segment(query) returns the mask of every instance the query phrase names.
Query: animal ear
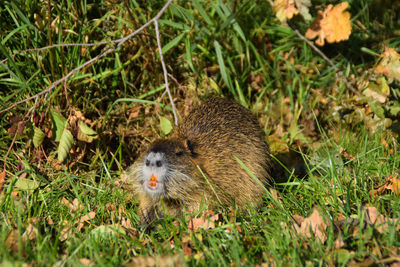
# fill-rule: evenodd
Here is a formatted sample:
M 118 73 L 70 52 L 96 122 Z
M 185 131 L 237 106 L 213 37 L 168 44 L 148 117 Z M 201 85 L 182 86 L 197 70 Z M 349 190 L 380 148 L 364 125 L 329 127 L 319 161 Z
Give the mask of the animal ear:
M 190 140 L 186 140 L 186 145 L 187 149 L 191 152 L 192 156 L 196 156 L 198 154 L 196 153 L 195 153 L 192 142 Z

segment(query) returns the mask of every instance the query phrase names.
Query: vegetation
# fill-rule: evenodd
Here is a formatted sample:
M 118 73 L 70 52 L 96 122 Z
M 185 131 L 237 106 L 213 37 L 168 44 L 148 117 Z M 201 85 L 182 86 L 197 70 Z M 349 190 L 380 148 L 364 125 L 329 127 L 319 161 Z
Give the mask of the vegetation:
M 216 94 L 233 98 L 256 114 L 265 132 L 274 156 L 289 155 L 290 148 L 305 161 L 306 179 L 291 174 L 288 181 L 270 186 L 263 208 L 244 214 L 223 207 L 182 218 L 167 218 L 154 223 L 152 231 L 144 231 L 139 224 L 136 199 L 122 173 L 136 158 L 142 146 L 157 138 L 167 135 L 174 120 L 171 104 L 165 91 L 164 75 L 157 46 L 156 32 L 153 24 L 118 47 L 112 41 L 126 36 L 153 18 L 165 6 L 165 1 L 74 1 L 17 0 L 0 3 L 0 115 L 0 149 L 4 164 L 0 177 L 0 257 L 2 264 L 61 265 L 185 265 L 340 265 L 391 264 L 399 260 L 400 230 L 399 136 L 400 58 L 395 50 L 400 44 L 399 2 L 382 0 L 348 0 L 351 17 L 351 35 L 347 40 L 318 47 L 330 60 L 334 67 L 294 31 L 305 34 L 312 22 L 300 13 L 289 19 L 290 26 L 276 17 L 279 8 L 273 9 L 269 1 L 199 0 L 173 2 L 158 21 L 164 61 L 169 75 L 169 85 L 176 108 L 182 116 L 208 96 Z M 307 9 L 313 19 L 330 4 L 337 5 L 340 1 L 313 0 Z M 49 91 L 50 86 L 82 64 L 113 48 L 112 52 L 77 71 Z M 59 46 L 39 51 L 24 51 L 59 44 L 84 44 L 108 41 L 92 46 Z M 292 157 L 283 157 L 284 161 L 292 162 Z

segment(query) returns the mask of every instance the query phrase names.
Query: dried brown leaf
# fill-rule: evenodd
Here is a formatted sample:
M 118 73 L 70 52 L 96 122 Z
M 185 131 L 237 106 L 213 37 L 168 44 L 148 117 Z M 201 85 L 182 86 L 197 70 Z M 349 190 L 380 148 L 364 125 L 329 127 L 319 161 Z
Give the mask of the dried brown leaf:
M 0 173 L 0 193 L 2 192 L 4 183 L 5 183 L 5 178 L 6 172 L 4 171 Z
M 370 195 L 372 196 L 383 195 L 389 192 L 396 194 L 394 195 L 399 195 L 400 193 L 400 178 L 398 173 L 397 172 L 393 175 L 389 175 L 386 179 L 385 183 L 382 185 L 381 185 L 373 190 L 370 191 Z
M 305 219 L 305 218 L 299 215 L 295 214 L 293 215 L 292 216 L 294 220 L 295 220 L 298 225 L 302 225 L 301 224 Z
M 326 241 L 327 237 L 326 231 L 327 225 L 324 221 L 322 217 L 319 213 L 317 209 L 318 208 L 314 208 L 313 213 L 308 217 L 304 219 L 299 228 L 295 229 L 300 235 L 310 238 L 314 236 L 320 240 L 323 244 Z
M 215 214 L 214 216 L 213 212 L 206 212 L 202 214 L 202 216 L 198 218 L 194 218 L 189 221 L 188 229 L 191 231 L 196 231 L 199 229 L 211 229 L 215 228 L 215 220 L 216 222 L 219 218 L 219 214 Z
M 87 266 L 95 265 L 94 264 L 94 262 L 89 259 L 85 258 L 81 258 L 83 259 L 79 259 L 79 261 L 82 265 Z
M 5 243 L 6 247 L 7 247 L 13 251 L 15 253 L 19 252 L 18 251 L 18 245 L 20 237 L 19 236 L 18 230 L 14 229 L 8 233 Z
M 47 219 L 47 223 L 50 225 L 54 225 L 54 220 L 53 222 L 52 218 L 48 217 Z
M 21 116 L 14 116 L 10 118 L 10 123 L 12 123 L 12 126 L 8 129 L 8 133 L 12 136 L 16 135 L 20 135 L 22 134 L 24 129 L 25 129 L 26 123 L 27 122 L 23 121 L 23 117 Z
M 22 236 L 24 240 L 28 240 L 27 239 L 31 240 L 35 239 L 38 233 L 38 231 L 36 227 L 31 223 L 29 223 L 23 235 Z
M 62 242 L 68 239 L 68 238 L 71 234 L 72 232 L 72 228 L 70 226 L 66 226 L 68 227 L 63 228 L 60 233 L 59 240 Z
M 365 206 L 365 211 L 367 223 L 371 225 L 376 227 L 377 231 L 382 234 L 383 232 L 387 232 L 389 225 L 396 225 L 396 230 L 400 230 L 399 219 L 396 219 L 388 218 L 381 214 L 375 207 L 367 206 L 366 208 Z
M 337 238 L 334 242 L 334 245 L 335 249 L 339 249 L 345 247 L 346 245 L 343 240 L 342 237 L 342 236 L 340 233 Z
M 79 231 L 83 228 L 84 224 L 84 222 L 86 222 L 94 218 L 96 213 L 93 211 L 92 211 L 87 214 L 81 217 L 78 224 L 77 229 Z
M 384 51 L 380 56 L 379 63 L 375 70 L 375 73 L 380 74 L 382 74 L 389 78 L 394 78 L 400 81 L 400 56 L 395 49 L 392 48 L 387 46 L 384 46 Z
M 132 258 L 130 262 L 125 266 L 129 267 L 151 267 L 155 266 L 162 267 L 181 267 L 185 266 L 182 256 L 178 254 L 174 255 L 170 255 L 151 257 L 153 256 L 143 256 Z
M 89 213 L 81 217 L 80 222 L 85 222 L 90 220 L 94 218 L 96 213 L 94 211 L 90 211 Z
M 75 212 L 83 209 L 83 207 L 79 202 L 77 198 L 75 198 L 72 202 L 72 203 L 68 200 L 66 198 L 62 198 L 61 203 L 69 208 L 71 213 L 73 213 Z

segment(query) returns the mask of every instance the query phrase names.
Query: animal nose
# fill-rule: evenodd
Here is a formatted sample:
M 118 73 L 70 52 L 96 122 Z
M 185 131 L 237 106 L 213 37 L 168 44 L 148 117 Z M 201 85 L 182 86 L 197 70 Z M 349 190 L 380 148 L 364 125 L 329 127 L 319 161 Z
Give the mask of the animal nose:
M 161 167 L 163 166 L 163 162 L 160 160 L 151 160 L 147 159 L 145 163 L 145 164 L 148 168 L 150 166 L 155 167 L 153 166 Z

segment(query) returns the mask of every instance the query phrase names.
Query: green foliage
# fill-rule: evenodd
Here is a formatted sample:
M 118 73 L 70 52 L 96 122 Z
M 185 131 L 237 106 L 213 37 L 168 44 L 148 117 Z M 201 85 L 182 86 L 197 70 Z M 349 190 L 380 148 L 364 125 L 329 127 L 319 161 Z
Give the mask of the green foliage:
M 168 135 L 171 131 L 172 129 L 172 125 L 170 121 L 166 118 L 164 116 L 160 116 L 160 125 L 161 131 L 162 131 L 164 135 Z
M 321 49 L 360 91 L 360 96 L 353 96 L 334 69 L 287 26 L 278 22 L 267 0 L 247 1 L 194 0 L 189 1 L 173 1 L 159 21 L 162 49 L 169 74 L 172 95 L 182 115 L 202 98 L 215 94 L 231 97 L 256 113 L 267 135 L 276 136 L 285 146 L 302 151 L 307 163 L 308 180 L 291 176 L 288 182 L 272 186 L 279 191 L 278 198 L 267 191 L 265 205 L 257 210 L 249 206 L 249 214 L 235 214 L 235 209 L 214 211 L 221 216 L 215 228 L 191 233 L 188 218 L 169 218 L 155 223 L 153 231 L 141 232 L 137 210 L 137 201 L 120 177 L 121 169 L 131 165 L 137 156 L 140 144 L 171 133 L 173 120 L 169 99 L 163 95 L 165 89 L 153 24 L 113 52 L 78 71 L 50 91 L 18 105 L 0 116 L 0 150 L 6 162 L 4 186 L 0 176 L 0 212 L 2 219 L 0 226 L 0 264 L 77 265 L 84 259 L 90 259 L 94 265 L 121 265 L 140 256 L 150 257 L 179 255 L 189 265 L 253 265 L 265 263 L 287 265 L 317 265 L 359 263 L 369 259 L 380 260 L 399 253 L 400 240 L 397 227 L 391 226 L 382 234 L 375 226 L 365 224 L 364 206 L 374 204 L 385 217 L 400 218 L 400 199 L 395 193 L 373 196 L 369 192 L 398 170 L 399 95 L 398 83 L 376 75 L 373 70 L 382 51 L 382 43 L 395 48 L 400 46 L 398 2 L 383 0 L 349 0 L 353 30 L 348 42 L 327 45 Z M 40 93 L 53 83 L 87 61 L 91 60 L 114 44 L 56 47 L 40 51 L 24 51 L 56 44 L 79 43 L 92 43 L 115 40 L 131 33 L 157 14 L 166 1 L 74 1 L 17 0 L 0 3 L 0 110 Z M 320 207 L 329 224 L 325 244 L 313 237 L 305 238 L 294 231 L 291 224 L 293 215 L 309 216 L 314 206 Z M 291 23 L 303 34 L 310 25 L 297 15 Z M 312 16 L 332 1 L 316 0 L 309 9 Z M 351 222 L 343 226 L 335 224 L 341 217 L 358 222 L 358 230 Z M 346 246 L 339 249 L 335 248 L 335 242 L 340 234 Z M 84 217 L 94 211 L 95 217 Z

